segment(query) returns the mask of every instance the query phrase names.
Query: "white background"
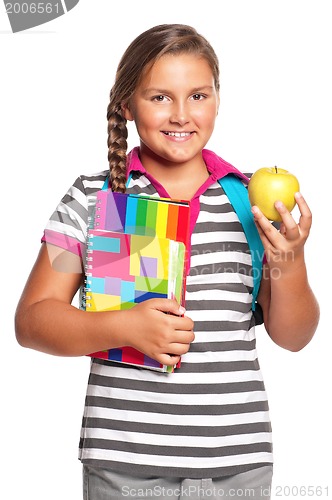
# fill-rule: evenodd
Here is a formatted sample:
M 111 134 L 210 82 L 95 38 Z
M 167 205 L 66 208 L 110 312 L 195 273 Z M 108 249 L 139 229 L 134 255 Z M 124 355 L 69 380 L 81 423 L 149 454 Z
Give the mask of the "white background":
M 221 69 L 221 106 L 214 136 L 208 146 L 228 161 L 244 171 L 275 165 L 288 169 L 299 178 L 302 190 L 313 212 L 313 228 L 306 246 L 307 264 L 310 280 L 321 306 L 321 322 L 313 341 L 300 353 L 286 352 L 273 344 L 262 326 L 257 331 L 259 355 L 269 397 L 274 436 L 275 464 L 273 498 L 319 498 L 319 491 L 313 495 L 310 486 L 322 488 L 322 499 L 332 492 L 331 476 L 331 375 L 331 329 L 328 325 L 328 311 L 332 307 L 331 294 L 324 285 L 331 282 L 330 246 L 326 239 L 331 230 L 331 201 L 330 197 L 332 89 L 331 66 L 332 29 L 329 0 L 264 0 L 142 1 L 81 0 L 69 13 L 45 25 L 12 35 L 2 3 L 0 9 L 0 52 L 1 56 L 0 107 L 1 142 L 0 157 L 2 245 L 1 252 L 2 300 L 0 320 L 1 384 L 0 434 L 2 466 L 1 491 L 7 486 L 6 500 L 32 499 L 37 500 L 81 500 L 81 467 L 76 455 L 89 365 L 89 358 L 58 358 L 21 348 L 15 341 L 13 321 L 16 304 L 38 251 L 45 223 L 64 193 L 78 175 L 107 168 L 106 132 L 106 110 L 117 63 L 125 48 L 138 34 L 156 24 L 179 22 L 193 25 L 209 39 L 219 56 Z M 136 132 L 130 128 L 130 147 L 137 144 Z

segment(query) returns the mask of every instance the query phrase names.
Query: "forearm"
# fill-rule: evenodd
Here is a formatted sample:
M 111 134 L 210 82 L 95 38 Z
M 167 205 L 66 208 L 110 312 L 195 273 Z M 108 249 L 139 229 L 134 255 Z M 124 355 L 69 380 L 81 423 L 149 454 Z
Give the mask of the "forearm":
M 17 341 L 23 346 L 50 354 L 64 356 L 79 356 L 123 346 L 130 346 L 163 363 L 171 365 L 177 363 L 180 355 L 186 352 L 194 337 L 192 319 L 183 316 L 184 311 L 175 300 L 163 299 L 152 299 L 142 302 L 127 310 L 89 312 L 78 309 L 71 305 L 74 297 L 82 283 L 81 263 L 79 258 L 54 246 L 50 248 L 56 255 L 56 259 L 71 265 L 54 266 L 54 258 L 50 258 L 50 250 L 43 244 L 18 304 L 15 317 L 15 329 Z
M 19 343 L 23 346 L 54 355 L 67 356 L 78 356 L 123 345 L 126 340 L 123 335 L 124 329 L 123 311 L 101 312 L 96 313 L 86 312 L 66 303 L 53 299 L 45 299 L 30 305 L 25 308 L 19 308 L 15 318 L 16 337 Z
M 50 354 L 64 356 L 78 356 L 122 346 L 130 346 L 165 364 L 174 365 L 179 361 L 181 355 L 188 351 L 190 344 L 194 339 L 192 319 L 182 316 L 184 312 L 175 300 L 164 299 L 153 299 L 140 303 L 127 310 L 99 312 L 88 312 L 80 310 L 65 302 L 53 298 L 41 300 L 28 305 L 19 305 L 16 316 L 16 331 L 17 339 L 21 345 Z
M 293 351 L 297 351 L 303 348 L 310 341 L 314 334 L 319 320 L 319 307 L 316 299 L 309 285 L 304 260 L 302 260 L 296 265 L 294 265 L 288 270 L 275 275 L 271 271 L 270 284 L 270 297 L 268 313 L 268 319 L 266 323 L 266 327 L 269 334 L 274 341 L 283 348 Z

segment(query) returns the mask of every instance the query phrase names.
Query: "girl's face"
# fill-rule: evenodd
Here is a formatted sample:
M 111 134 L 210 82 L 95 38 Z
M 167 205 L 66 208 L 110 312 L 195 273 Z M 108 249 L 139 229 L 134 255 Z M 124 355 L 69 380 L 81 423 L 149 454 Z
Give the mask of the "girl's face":
M 125 119 L 134 120 L 141 142 L 141 157 L 148 161 L 149 157 L 164 164 L 182 164 L 195 160 L 202 161 L 201 151 L 205 146 L 213 131 L 219 103 L 219 96 L 216 90 L 212 71 L 206 60 L 201 57 L 189 54 L 166 55 L 161 58 L 145 73 L 128 105 L 123 108 Z

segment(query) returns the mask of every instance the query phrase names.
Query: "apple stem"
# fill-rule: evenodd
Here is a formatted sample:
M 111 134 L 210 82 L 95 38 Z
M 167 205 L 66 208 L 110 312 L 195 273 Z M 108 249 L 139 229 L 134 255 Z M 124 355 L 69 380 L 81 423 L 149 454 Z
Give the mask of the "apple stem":
M 277 165 L 276 167 L 275 165 L 275 169 L 276 175 L 278 172 Z

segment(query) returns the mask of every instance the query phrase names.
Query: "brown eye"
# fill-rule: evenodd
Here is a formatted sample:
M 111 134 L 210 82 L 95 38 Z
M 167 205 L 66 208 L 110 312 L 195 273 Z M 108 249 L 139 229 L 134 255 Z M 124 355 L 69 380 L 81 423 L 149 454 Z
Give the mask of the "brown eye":
M 193 94 L 192 96 L 193 100 L 194 100 L 198 101 L 203 99 L 205 96 L 201 94 Z
M 156 96 L 155 96 L 151 99 L 154 101 L 159 102 L 163 102 L 165 100 L 165 96 L 163 95 L 158 95 Z

